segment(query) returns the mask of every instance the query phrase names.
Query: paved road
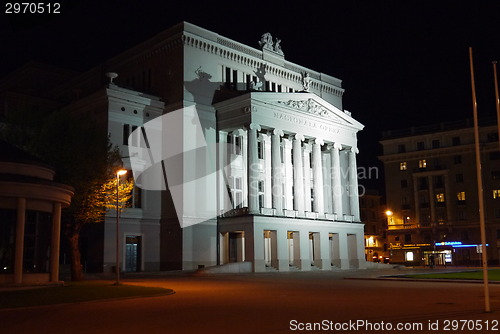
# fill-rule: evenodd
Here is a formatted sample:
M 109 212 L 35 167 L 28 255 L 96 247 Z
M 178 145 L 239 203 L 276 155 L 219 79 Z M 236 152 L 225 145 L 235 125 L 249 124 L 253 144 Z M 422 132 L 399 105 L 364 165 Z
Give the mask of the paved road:
M 360 273 L 315 272 L 275 273 L 209 276 L 169 275 L 144 278 L 138 277 L 125 279 L 126 283 L 173 288 L 177 294 L 167 296 L 91 302 L 0 311 L 0 327 L 2 333 L 72 334 L 87 333 L 204 333 L 312 333 L 299 328 L 307 328 L 307 323 L 322 322 L 323 328 L 331 330 L 315 332 L 345 333 L 448 333 L 443 328 L 449 320 L 470 320 L 466 325 L 472 328 L 478 324 L 471 321 L 480 320 L 483 327 L 483 331 L 459 330 L 454 333 L 500 333 L 500 324 L 493 330 L 485 331 L 486 325 L 490 327 L 500 318 L 500 285 L 490 285 L 492 313 L 484 313 L 483 289 L 481 284 L 454 283 L 410 282 L 399 281 L 343 279 L 347 276 L 368 277 L 397 272 L 364 271 Z M 416 329 L 411 331 L 397 330 L 398 323 Z M 438 325 L 440 330 L 429 330 L 429 321 L 433 326 Z M 358 320 L 366 322 L 358 327 L 351 325 Z M 392 331 L 374 329 L 388 329 L 389 324 L 394 327 Z M 454 325 L 462 326 L 463 322 Z M 450 323 L 450 330 L 454 324 Z

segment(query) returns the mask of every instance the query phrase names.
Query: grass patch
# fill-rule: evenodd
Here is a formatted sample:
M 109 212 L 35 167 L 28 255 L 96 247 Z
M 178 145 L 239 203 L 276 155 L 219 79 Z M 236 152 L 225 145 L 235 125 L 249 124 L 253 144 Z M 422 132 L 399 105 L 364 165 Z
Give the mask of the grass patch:
M 155 287 L 146 287 L 130 285 L 122 285 L 116 286 L 109 282 L 95 281 L 85 281 L 81 282 L 69 282 L 63 286 L 38 288 L 22 290 L 0 291 L 0 308 L 12 308 L 56 304 L 82 302 L 96 300 L 132 297 L 142 297 L 166 295 L 173 293 L 174 290 Z
M 444 273 L 426 274 L 420 274 L 406 275 L 404 276 L 410 278 L 427 279 L 446 279 L 469 280 L 483 280 L 483 271 L 467 271 L 465 272 Z M 500 269 L 494 269 L 488 271 L 488 281 L 500 281 Z

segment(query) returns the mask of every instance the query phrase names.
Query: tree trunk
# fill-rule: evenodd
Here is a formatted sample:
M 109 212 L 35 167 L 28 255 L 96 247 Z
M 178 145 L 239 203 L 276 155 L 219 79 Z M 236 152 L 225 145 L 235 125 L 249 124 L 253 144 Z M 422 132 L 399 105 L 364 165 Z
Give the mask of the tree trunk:
M 81 262 L 81 256 L 79 246 L 79 230 L 74 230 L 67 234 L 70 247 L 71 265 L 71 281 L 83 281 L 83 274 Z

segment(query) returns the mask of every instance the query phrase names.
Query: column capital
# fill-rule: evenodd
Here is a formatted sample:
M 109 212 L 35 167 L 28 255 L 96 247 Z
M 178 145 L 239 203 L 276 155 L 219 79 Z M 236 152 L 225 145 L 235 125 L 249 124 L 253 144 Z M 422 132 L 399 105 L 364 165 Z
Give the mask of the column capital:
M 284 132 L 282 130 L 278 129 L 273 129 L 272 132 L 273 135 L 276 135 L 282 137 L 284 136 Z
M 247 125 L 247 128 L 250 130 L 254 130 L 261 131 L 261 128 L 259 124 L 255 123 L 249 123 L 251 124 Z
M 312 138 L 314 139 L 310 139 L 310 142 L 313 144 L 317 144 L 321 146 L 325 144 L 324 140 L 320 138 Z
M 233 131 L 230 134 L 234 136 L 244 136 L 245 134 L 245 130 L 243 129 L 237 129 Z
M 291 135 L 290 138 L 291 139 L 300 141 L 304 141 L 305 139 L 305 137 L 301 134 L 293 134 L 295 135 Z
M 351 147 L 349 150 L 349 152 L 351 152 L 355 154 L 359 154 L 359 149 L 356 147 Z
M 330 150 L 335 150 L 335 149 L 340 151 L 342 149 L 342 145 L 339 143 L 331 143 L 327 145 L 327 148 Z

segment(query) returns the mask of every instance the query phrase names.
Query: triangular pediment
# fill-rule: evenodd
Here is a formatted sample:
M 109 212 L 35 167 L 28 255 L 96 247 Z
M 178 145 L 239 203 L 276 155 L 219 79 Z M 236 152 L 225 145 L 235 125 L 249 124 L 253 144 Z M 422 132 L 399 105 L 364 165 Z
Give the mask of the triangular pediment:
M 295 111 L 310 115 L 313 115 L 338 124 L 341 124 L 356 127 L 354 128 L 362 129 L 363 125 L 354 119 L 349 112 L 341 110 L 315 94 L 309 93 L 276 93 L 276 95 L 269 95 L 270 99 L 267 100 L 266 103 L 288 108 Z

